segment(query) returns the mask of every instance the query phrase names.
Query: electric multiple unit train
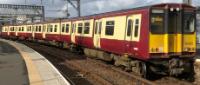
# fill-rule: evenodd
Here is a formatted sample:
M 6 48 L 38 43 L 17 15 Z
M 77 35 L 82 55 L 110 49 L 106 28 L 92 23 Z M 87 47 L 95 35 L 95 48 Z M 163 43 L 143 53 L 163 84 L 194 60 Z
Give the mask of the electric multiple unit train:
M 165 4 L 160 4 L 149 6 L 130 9 L 117 11 L 109 12 L 88 16 L 57 20 L 38 23 L 26 24 L 4 25 L 2 29 L 1 36 L 5 38 L 19 39 L 26 40 L 34 40 L 46 42 L 50 43 L 54 43 L 59 46 L 70 48 L 72 50 L 81 50 L 87 55 L 93 57 L 102 59 L 108 61 L 113 61 L 115 65 L 119 66 L 123 66 L 127 69 L 131 70 L 145 77 L 154 72 L 162 74 L 175 75 L 193 75 L 193 59 L 195 55 L 196 51 L 196 31 L 195 27 L 196 19 L 195 20 L 196 12 L 196 8 L 188 5 L 182 4 L 167 3 Z

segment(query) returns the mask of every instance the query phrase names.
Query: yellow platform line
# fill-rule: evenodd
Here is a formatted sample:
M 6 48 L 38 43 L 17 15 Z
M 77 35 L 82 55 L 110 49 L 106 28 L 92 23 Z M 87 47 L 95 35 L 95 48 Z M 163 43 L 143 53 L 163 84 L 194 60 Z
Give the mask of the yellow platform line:
M 30 85 L 44 85 L 44 83 L 36 67 L 31 59 L 28 55 L 27 52 L 22 51 L 17 45 L 9 42 L 9 43 L 17 49 L 20 53 L 25 61 L 28 72 L 28 74 Z

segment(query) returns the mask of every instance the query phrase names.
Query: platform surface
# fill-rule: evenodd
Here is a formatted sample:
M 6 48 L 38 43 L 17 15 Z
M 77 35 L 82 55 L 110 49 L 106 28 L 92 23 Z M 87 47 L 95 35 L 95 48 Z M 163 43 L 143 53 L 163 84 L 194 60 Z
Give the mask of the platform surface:
M 5 43 L 4 44 L 4 45 L 2 44 L 2 48 L 1 46 L 0 48 L 0 52 L 3 52 L 1 53 L 0 57 L 0 60 L 7 60 L 7 62 L 14 63 L 16 68 L 10 67 L 10 65 L 2 65 L 3 66 L 9 70 L 12 70 L 10 71 L 4 71 L 3 73 L 3 69 L 1 72 L 1 62 L 0 63 L 0 85 L 36 85 L 70 85 L 70 84 L 60 73 L 48 60 L 37 52 L 30 48 L 22 44 L 12 41 L 1 39 L 0 38 L 0 47 L 1 45 L 1 43 Z M 13 77 L 13 82 L 14 84 L 10 81 L 10 78 L 4 78 L 5 81 L 3 82 L 9 81 L 9 84 L 1 84 L 2 83 L 1 81 L 3 74 L 8 74 L 3 76 L 9 77 L 9 76 Z M 7 49 L 13 49 L 9 52 L 2 53 L 5 51 L 6 51 L 4 46 L 10 46 L 11 47 Z M 7 57 L 5 56 L 1 57 L 2 56 L 1 55 L 13 56 L 16 58 L 9 57 L 6 59 L 1 59 Z M 13 62 L 19 62 L 19 65 L 15 63 Z M 17 84 L 15 83 L 19 81 L 22 81 Z M 16 70 L 18 69 L 22 71 L 20 71 Z M 5 62 L 6 61 L 1 61 L 3 62 Z M 13 50 L 15 51 L 12 51 Z M 14 60 L 16 61 L 13 61 Z M 21 76 L 18 76 L 19 75 Z
M 0 85 L 29 85 L 29 80 L 26 66 L 24 60 L 20 54 L 17 49 L 7 43 L 3 42 L 0 41 Z

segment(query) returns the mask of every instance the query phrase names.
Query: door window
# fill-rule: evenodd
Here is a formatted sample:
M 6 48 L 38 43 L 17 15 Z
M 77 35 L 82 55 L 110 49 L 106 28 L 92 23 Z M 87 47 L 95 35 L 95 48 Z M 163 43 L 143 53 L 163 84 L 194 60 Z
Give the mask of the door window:
M 78 33 L 81 34 L 82 32 L 83 25 L 84 24 L 80 23 L 78 25 Z
M 127 36 L 131 36 L 131 33 L 133 25 L 133 21 L 131 19 L 129 20 L 128 21 L 128 25 L 127 32 Z
M 136 19 L 135 22 L 135 26 L 134 37 L 138 37 L 139 29 L 139 19 Z

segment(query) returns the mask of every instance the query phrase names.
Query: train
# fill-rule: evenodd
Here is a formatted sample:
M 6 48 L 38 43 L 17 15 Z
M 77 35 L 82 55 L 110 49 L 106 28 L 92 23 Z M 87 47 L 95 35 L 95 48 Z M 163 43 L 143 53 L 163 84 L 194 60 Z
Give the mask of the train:
M 96 58 L 111 62 L 115 65 L 124 67 L 124 69 L 128 71 L 132 71 L 145 78 L 149 78 L 152 73 L 174 76 L 184 75 L 188 77 L 189 76 L 194 76 L 194 58 L 196 54 L 196 8 L 189 5 L 184 4 L 172 3 L 161 3 L 163 4 L 158 4 L 147 6 L 129 9 L 115 11 L 92 15 L 65 19 L 59 19 L 48 21 L 36 23 L 26 24 L 13 24 L 3 25 L 1 33 L 1 37 L 5 38 L 14 39 L 27 40 L 38 41 L 56 45 L 57 46 L 68 48 L 72 51 L 82 52 L 86 55 L 92 58 Z

